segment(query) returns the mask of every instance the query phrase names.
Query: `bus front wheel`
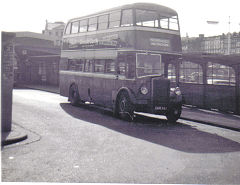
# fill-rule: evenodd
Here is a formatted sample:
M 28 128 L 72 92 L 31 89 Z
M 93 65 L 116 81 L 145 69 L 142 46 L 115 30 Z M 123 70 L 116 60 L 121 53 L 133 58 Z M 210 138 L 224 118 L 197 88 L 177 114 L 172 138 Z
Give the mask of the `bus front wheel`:
M 134 107 L 132 103 L 128 94 L 129 93 L 123 92 L 119 95 L 119 97 L 117 103 L 117 116 L 124 120 L 132 121 L 134 117 Z
M 69 100 L 71 104 L 75 106 L 78 105 L 79 99 L 80 99 L 79 96 L 78 90 L 76 85 L 71 85 L 69 89 Z
M 178 105 L 171 107 L 166 115 L 168 122 L 173 123 L 174 123 L 179 119 L 181 115 L 182 109 L 181 105 Z

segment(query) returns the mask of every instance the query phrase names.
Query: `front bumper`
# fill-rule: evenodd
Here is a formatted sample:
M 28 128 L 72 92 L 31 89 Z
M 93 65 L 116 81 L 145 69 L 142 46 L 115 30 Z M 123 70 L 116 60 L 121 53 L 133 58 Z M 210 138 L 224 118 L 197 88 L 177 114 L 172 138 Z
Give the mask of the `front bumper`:
M 160 104 L 156 105 L 150 100 L 137 100 L 135 106 L 135 111 L 138 112 L 142 112 L 149 113 L 153 114 L 164 115 L 171 109 L 175 107 L 183 106 L 182 105 L 182 94 L 181 96 L 177 96 L 174 98 L 170 98 L 168 104 Z

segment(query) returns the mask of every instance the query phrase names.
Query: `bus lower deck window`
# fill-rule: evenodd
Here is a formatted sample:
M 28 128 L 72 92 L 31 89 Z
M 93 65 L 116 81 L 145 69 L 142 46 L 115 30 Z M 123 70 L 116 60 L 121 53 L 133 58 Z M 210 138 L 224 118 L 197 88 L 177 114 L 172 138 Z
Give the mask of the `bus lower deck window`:
M 107 60 L 105 61 L 106 67 L 106 73 L 115 73 L 115 61 L 113 60 Z

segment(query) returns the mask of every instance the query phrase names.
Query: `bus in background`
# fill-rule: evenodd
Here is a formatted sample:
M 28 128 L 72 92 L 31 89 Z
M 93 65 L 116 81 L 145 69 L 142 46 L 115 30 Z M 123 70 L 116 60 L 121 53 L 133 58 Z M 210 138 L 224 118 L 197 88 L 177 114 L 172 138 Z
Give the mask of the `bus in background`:
M 180 117 L 182 108 L 182 96 L 179 88 L 170 88 L 170 80 L 167 78 L 168 66 L 164 64 L 170 61 L 179 59 L 181 56 L 181 43 L 178 16 L 177 12 L 167 7 L 155 4 L 145 3 L 135 3 L 114 8 L 87 16 L 71 19 L 67 24 L 64 32 L 60 63 L 60 94 L 69 98 L 72 105 L 90 102 L 95 104 L 112 110 L 115 115 L 125 119 L 132 119 L 135 112 L 141 112 L 165 115 L 170 122 L 174 122 Z

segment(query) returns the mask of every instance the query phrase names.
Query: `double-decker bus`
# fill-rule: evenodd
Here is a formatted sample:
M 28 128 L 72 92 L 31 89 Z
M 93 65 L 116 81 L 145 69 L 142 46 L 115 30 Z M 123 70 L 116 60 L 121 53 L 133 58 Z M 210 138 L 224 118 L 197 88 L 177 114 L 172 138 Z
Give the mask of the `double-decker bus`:
M 180 117 L 182 104 L 182 96 L 178 87 L 174 88 L 170 88 L 170 81 L 167 77 L 168 67 L 164 63 L 181 58 L 181 43 L 178 16 L 177 12 L 170 8 L 155 4 L 143 3 L 136 3 L 113 8 L 108 10 L 82 17 L 69 20 L 64 31 L 60 63 L 60 94 L 69 98 L 72 105 L 82 104 L 86 102 L 104 107 L 113 111 L 114 114 L 124 119 L 129 119 L 133 118 L 134 112 L 141 112 L 165 115 L 169 121 L 174 122 Z

